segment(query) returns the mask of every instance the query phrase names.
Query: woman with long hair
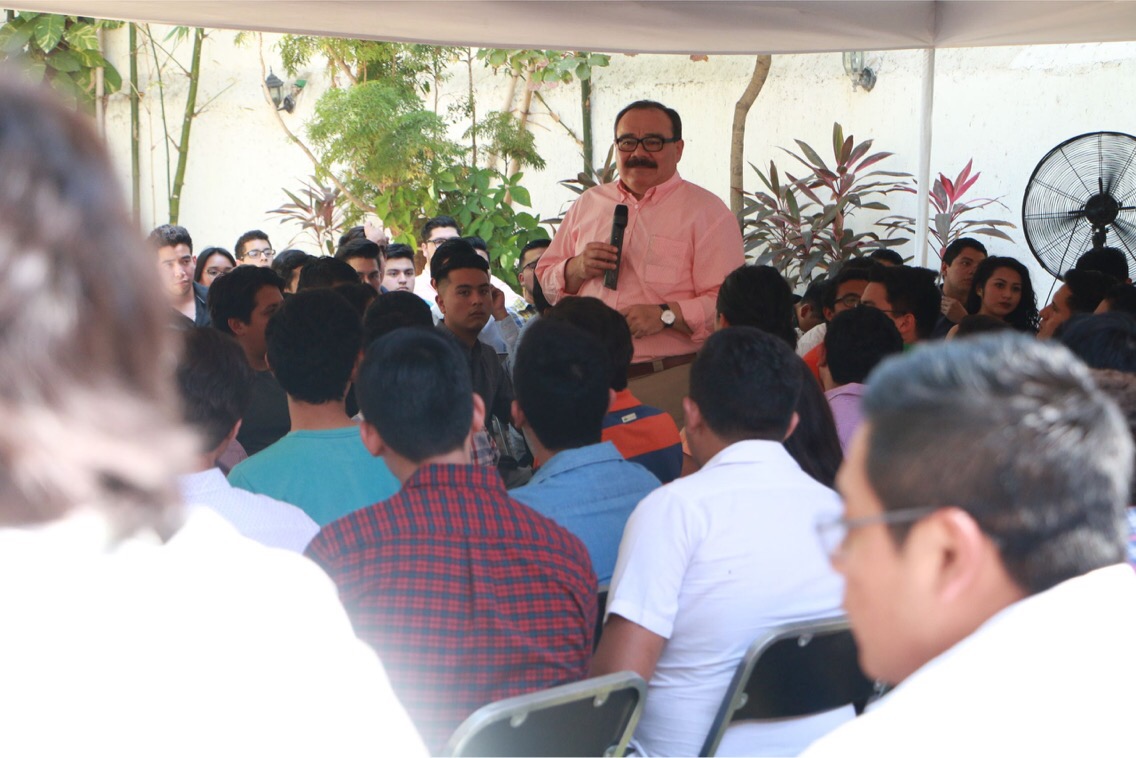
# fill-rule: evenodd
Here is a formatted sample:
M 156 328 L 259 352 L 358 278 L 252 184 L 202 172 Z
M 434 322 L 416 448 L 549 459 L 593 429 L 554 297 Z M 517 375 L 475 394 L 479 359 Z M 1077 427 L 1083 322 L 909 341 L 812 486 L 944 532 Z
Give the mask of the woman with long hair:
M 233 256 L 225 249 L 218 247 L 208 247 L 198 255 L 194 276 L 194 281 L 207 287 L 218 277 L 228 273 L 237 265 Z
M 1013 258 L 1002 256 L 991 256 L 982 261 L 976 269 L 967 303 L 967 310 L 970 314 L 991 316 L 1007 323 L 1019 331 L 1036 333 L 1039 325 L 1039 316 L 1036 299 L 1029 272 L 1025 265 Z

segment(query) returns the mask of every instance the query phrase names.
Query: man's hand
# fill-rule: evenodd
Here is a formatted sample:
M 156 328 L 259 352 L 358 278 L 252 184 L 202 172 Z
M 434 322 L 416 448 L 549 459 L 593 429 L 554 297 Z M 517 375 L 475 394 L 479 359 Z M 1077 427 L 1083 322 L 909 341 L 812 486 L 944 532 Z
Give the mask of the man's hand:
M 389 236 L 382 221 L 375 216 L 369 215 L 365 218 L 364 227 L 364 234 L 365 238 L 383 247 L 390 243 Z
M 665 328 L 661 319 L 662 308 L 657 305 L 645 304 L 631 306 L 621 311 L 627 322 L 633 337 L 640 338 L 652 335 L 660 332 Z
M 508 317 L 508 313 L 505 306 L 505 296 L 502 290 L 496 287 L 491 287 L 492 305 L 492 314 L 495 321 L 502 321 Z
M 571 259 L 566 268 L 567 289 L 570 294 L 575 294 L 583 283 L 616 268 L 617 248 L 607 243 L 599 241 L 588 242 L 581 254 Z
M 960 301 L 943 295 L 941 302 L 941 314 L 953 323 L 957 323 L 969 313 Z

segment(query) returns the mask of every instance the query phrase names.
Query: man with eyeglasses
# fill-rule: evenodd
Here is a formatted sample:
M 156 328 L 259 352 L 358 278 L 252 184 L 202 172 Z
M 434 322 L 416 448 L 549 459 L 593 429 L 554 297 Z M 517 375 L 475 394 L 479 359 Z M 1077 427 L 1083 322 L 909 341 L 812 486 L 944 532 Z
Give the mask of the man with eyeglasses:
M 234 247 L 234 253 L 239 263 L 264 267 L 270 267 L 275 254 L 268 237 L 262 230 L 250 230 L 239 237 Z
M 820 526 L 821 535 L 846 583 L 844 601 L 866 675 L 897 686 L 867 713 L 811 746 L 806 756 L 1114 755 L 1131 749 L 1130 687 L 1136 673 L 1130 638 L 1136 625 L 1136 574 L 1125 562 L 1125 509 L 1133 463 L 1133 443 L 1121 412 L 1098 388 L 1086 367 L 1064 348 L 1013 332 L 941 343 L 887 361 L 873 373 L 863 405 L 864 419 L 836 481 L 844 502 L 844 518 Z
M 524 299 L 528 305 L 521 314 L 527 319 L 536 314 L 533 291 L 536 267 L 540 259 L 551 243 L 550 239 L 537 239 L 529 242 L 523 246 L 517 264 L 517 277 L 522 287 Z
M 870 269 L 870 280 L 861 297 L 861 304 L 881 310 L 891 318 L 907 346 L 930 337 L 940 316 L 941 293 L 935 283 L 935 274 L 932 270 L 916 267 L 881 267 Z
M 545 295 L 552 304 L 568 295 L 596 296 L 625 316 L 634 338 L 635 352 L 630 374 L 632 391 L 644 402 L 670 412 L 681 424 L 682 400 L 694 354 L 714 329 L 716 293 L 728 273 L 745 263 L 739 223 L 716 195 L 682 179 L 676 170 L 684 149 L 680 114 L 658 102 L 644 100 L 629 104 L 617 116 L 614 130 L 619 180 L 589 189 L 573 204 L 536 271 Z M 604 274 L 617 268 L 616 248 L 610 244 L 616 205 L 627 206 L 627 217 L 616 289 L 604 287 Z
M 147 237 L 148 246 L 156 253 L 159 272 L 165 294 L 173 311 L 171 325 L 177 328 L 210 326 L 210 314 L 207 305 L 208 288 L 193 281 L 196 261 L 191 236 L 183 226 L 165 224 L 154 229 Z

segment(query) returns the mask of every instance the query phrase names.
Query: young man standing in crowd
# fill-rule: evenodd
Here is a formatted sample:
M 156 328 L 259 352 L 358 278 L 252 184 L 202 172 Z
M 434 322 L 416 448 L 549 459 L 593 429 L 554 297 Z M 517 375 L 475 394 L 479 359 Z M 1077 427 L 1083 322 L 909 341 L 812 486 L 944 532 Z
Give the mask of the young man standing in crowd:
M 209 326 L 210 316 L 206 302 L 208 288 L 193 281 L 196 259 L 193 253 L 193 242 L 188 232 L 184 227 L 166 224 L 155 228 L 148 237 L 149 246 L 157 255 L 158 268 L 167 298 L 173 310 L 183 318 L 174 318 L 178 327 L 198 326 Z

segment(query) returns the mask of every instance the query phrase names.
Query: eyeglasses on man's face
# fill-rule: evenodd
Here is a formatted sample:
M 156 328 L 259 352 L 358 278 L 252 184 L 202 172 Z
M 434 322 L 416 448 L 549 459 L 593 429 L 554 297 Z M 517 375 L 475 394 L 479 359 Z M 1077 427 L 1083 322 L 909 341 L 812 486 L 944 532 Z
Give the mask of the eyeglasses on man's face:
M 253 260 L 262 260 L 271 261 L 274 257 L 276 253 L 271 247 L 262 249 L 246 250 L 245 256 Z
M 838 561 L 842 556 L 844 547 L 850 533 L 857 529 L 877 524 L 885 524 L 890 525 L 916 522 L 939 509 L 935 506 L 920 507 L 892 510 L 868 516 L 849 519 L 842 517 L 816 523 L 816 531 L 824 552 L 831 561 Z
M 624 136 L 616 139 L 615 143 L 619 151 L 627 153 L 634 152 L 640 144 L 642 145 L 645 151 L 653 153 L 662 150 L 665 145 L 679 141 L 678 138 L 666 138 L 659 136 L 647 136 L 642 138 L 638 138 L 630 136 Z

